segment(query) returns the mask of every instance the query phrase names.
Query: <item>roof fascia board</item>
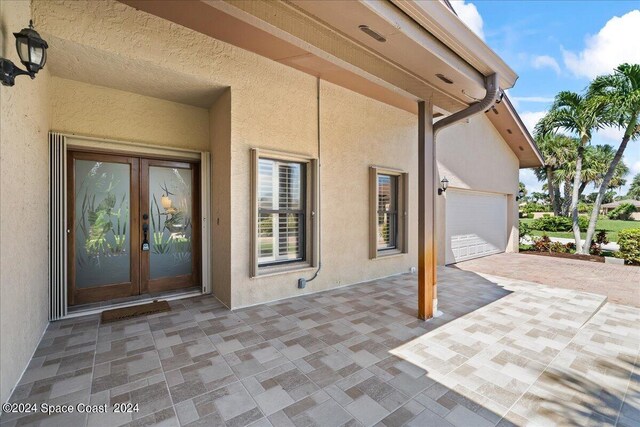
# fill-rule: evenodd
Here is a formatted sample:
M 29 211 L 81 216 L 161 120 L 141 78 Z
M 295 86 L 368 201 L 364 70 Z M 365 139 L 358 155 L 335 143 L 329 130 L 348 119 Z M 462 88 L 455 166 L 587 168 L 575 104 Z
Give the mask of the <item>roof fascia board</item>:
M 505 105 L 509 113 L 515 121 L 519 131 L 523 134 L 529 145 L 534 152 L 540 163 L 540 166 L 544 165 L 544 159 L 537 146 L 534 139 L 528 130 L 506 94 L 504 94 L 502 101 Z
M 499 82 L 502 89 L 508 89 L 514 86 L 518 76 L 497 54 L 468 27 L 441 1 L 431 1 L 419 2 L 411 0 L 389 0 L 395 5 L 477 70 L 486 76 L 497 72 L 500 78 Z

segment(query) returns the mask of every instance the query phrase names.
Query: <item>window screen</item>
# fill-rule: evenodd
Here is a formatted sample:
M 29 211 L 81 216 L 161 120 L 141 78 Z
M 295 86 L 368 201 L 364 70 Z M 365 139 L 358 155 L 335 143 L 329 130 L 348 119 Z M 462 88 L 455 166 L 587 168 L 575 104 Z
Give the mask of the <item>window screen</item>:
M 304 236 L 306 208 L 305 193 L 305 164 L 264 158 L 259 158 L 258 166 L 258 265 L 261 266 L 305 260 L 304 247 Z

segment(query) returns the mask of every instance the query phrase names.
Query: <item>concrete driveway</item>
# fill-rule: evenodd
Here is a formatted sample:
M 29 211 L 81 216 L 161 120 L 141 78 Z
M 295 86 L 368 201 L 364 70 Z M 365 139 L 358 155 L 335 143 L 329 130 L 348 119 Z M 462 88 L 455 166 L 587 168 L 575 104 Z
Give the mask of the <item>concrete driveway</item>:
M 609 302 L 640 307 L 640 267 L 617 265 L 551 257 L 514 253 L 504 253 L 454 264 L 453 268 L 543 284 L 549 286 L 581 291 L 603 295 L 607 297 Z

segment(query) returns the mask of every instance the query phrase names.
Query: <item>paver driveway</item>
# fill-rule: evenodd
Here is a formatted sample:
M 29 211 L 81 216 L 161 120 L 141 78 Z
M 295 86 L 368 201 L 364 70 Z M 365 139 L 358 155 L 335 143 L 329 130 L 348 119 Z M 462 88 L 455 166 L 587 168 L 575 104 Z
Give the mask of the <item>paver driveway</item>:
M 424 323 L 416 319 L 416 275 L 403 275 L 230 312 L 212 297 L 200 297 L 171 302 L 173 311 L 101 326 L 97 315 L 51 323 L 13 396 L 11 402 L 112 404 L 125 402 L 138 403 L 138 413 L 27 415 L 5 413 L 0 419 L 3 426 L 35 424 L 59 426 L 178 425 L 237 426 L 347 426 L 372 425 L 391 426 L 596 425 L 638 425 L 640 421 L 640 373 L 638 367 L 640 309 L 606 303 L 603 296 L 542 286 L 447 268 L 440 270 L 439 297 L 442 316 Z
M 455 264 L 453 268 L 534 282 L 547 285 L 600 294 L 607 296 L 610 302 L 640 307 L 640 267 L 591 262 L 561 258 L 515 253 L 502 253 Z

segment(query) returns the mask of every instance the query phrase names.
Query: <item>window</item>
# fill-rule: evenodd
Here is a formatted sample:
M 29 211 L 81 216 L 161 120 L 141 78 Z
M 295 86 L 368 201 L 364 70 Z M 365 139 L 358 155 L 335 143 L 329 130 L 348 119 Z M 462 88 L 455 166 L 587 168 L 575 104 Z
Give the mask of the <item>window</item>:
M 313 245 L 315 231 L 313 190 L 315 161 L 298 157 L 254 150 L 254 180 L 253 185 L 255 221 L 253 242 L 255 255 L 253 265 L 253 276 L 257 275 L 314 266 Z
M 406 223 L 406 209 L 407 191 L 406 186 L 408 181 L 406 173 L 394 170 L 371 167 L 370 172 L 371 213 L 370 226 L 370 258 L 374 259 L 382 256 L 407 252 Z

